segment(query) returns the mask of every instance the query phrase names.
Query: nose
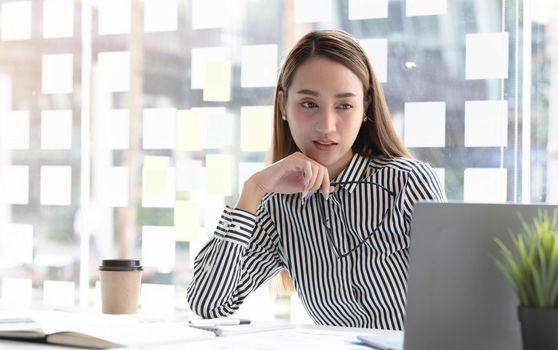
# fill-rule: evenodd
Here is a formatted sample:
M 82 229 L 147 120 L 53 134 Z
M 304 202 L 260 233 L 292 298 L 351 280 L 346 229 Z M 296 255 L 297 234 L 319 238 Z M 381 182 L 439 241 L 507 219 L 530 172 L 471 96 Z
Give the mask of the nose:
M 316 126 L 315 126 L 317 131 L 323 134 L 327 134 L 335 131 L 336 127 L 336 117 L 335 112 L 330 110 L 331 109 L 327 109 L 318 115 L 316 122 Z

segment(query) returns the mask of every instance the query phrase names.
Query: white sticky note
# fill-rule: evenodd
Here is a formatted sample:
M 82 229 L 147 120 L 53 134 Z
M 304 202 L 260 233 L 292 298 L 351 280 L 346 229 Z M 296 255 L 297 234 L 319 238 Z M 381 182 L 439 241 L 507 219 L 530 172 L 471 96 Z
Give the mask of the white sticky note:
M 24 166 L 16 165 L 14 166 L 4 166 L 0 168 L 0 202 L 7 204 L 21 204 L 23 205 L 28 204 L 29 198 L 29 166 Z
M 445 147 L 445 102 L 412 102 L 410 103 L 405 103 L 405 118 L 404 127 L 405 145 L 408 147 Z
M 188 159 L 184 160 L 176 160 L 176 191 L 198 191 L 202 190 L 201 184 L 201 180 L 202 160 L 191 160 Z
M 388 43 L 387 39 L 379 38 L 381 39 L 360 39 L 359 42 L 365 51 L 371 63 L 374 72 L 378 80 L 382 83 L 387 82 L 387 78 L 388 72 L 387 68 L 388 56 Z
M 464 201 L 467 202 L 492 203 L 504 203 L 507 199 L 507 168 L 467 168 L 464 173 Z
M 505 100 L 494 100 L 490 101 L 465 101 L 465 147 L 505 147 L 508 143 L 508 102 Z
M 175 285 L 152 284 L 142 283 L 140 299 L 141 313 L 164 314 L 172 314 L 175 310 Z
M 144 159 L 142 173 L 143 187 L 142 185 L 143 195 L 156 196 L 164 195 L 166 191 L 169 178 L 169 157 L 163 156 L 145 156 Z
M 349 0 L 349 19 L 352 20 L 368 19 L 375 18 L 388 18 L 388 0 Z
M 143 188 L 142 195 L 142 206 L 146 208 L 173 208 L 174 206 L 176 193 L 175 186 L 175 167 L 168 167 L 165 173 L 165 166 L 158 161 L 152 162 L 152 164 L 147 163 L 147 168 L 145 167 L 146 163 L 144 158 L 144 167 L 142 171 Z M 154 158 L 169 158 L 167 157 L 151 157 Z
M 73 89 L 73 54 L 53 54 L 51 55 L 43 55 L 42 60 L 42 91 L 44 94 L 65 93 L 71 93 Z
M 225 200 L 223 195 L 218 195 L 206 192 L 200 199 L 202 206 L 202 212 L 203 216 L 202 221 L 202 225 L 208 233 L 212 235 L 222 215 L 225 204 Z M 207 188 L 208 178 L 204 175 L 203 180 L 205 180 L 205 188 Z
M 122 34 L 130 32 L 131 24 L 131 0 L 96 0 L 98 9 L 98 31 L 99 35 Z
M 246 106 L 241 108 L 241 150 L 244 152 L 265 152 L 270 149 L 271 145 L 273 122 L 273 106 Z
M 3 308 L 12 310 L 17 309 L 26 309 L 31 306 L 32 298 L 32 283 L 31 279 L 15 278 L 2 278 L 2 297 L 0 301 Z
M 178 11 L 177 0 L 144 0 L 144 32 L 152 32 L 175 31 L 178 27 Z
M 248 296 L 238 310 L 238 315 L 240 318 L 255 319 L 265 321 L 271 321 L 275 320 L 275 311 L 273 307 L 262 307 L 262 305 L 274 305 L 275 301 L 274 298 L 269 291 L 269 282 L 262 285 Z
M 220 60 L 218 61 L 213 61 L 207 62 L 203 93 L 203 101 L 220 102 L 226 102 L 230 100 L 231 92 L 231 63 L 227 60 Z
M 101 139 L 101 145 L 109 149 L 116 149 L 123 150 L 129 148 L 129 110 L 125 109 L 112 109 L 106 111 L 100 112 L 102 134 Z
M 207 191 L 212 194 L 228 196 L 232 195 L 233 187 L 233 183 L 232 178 L 233 156 L 224 154 L 209 154 L 206 156 L 207 186 Z
M 23 264 L 32 264 L 33 260 L 33 225 L 25 224 L 4 224 L 0 233 L 0 266 L 7 267 L 14 267 Z
M 192 110 L 200 114 L 202 141 L 203 148 L 208 149 L 220 149 L 232 145 L 234 141 L 235 119 L 233 115 L 226 113 L 226 109 L 223 107 L 205 107 L 203 108 L 193 108 Z
M 0 23 L 1 31 L 1 38 L 6 41 L 13 40 L 25 40 L 31 38 L 31 28 L 32 14 L 31 1 L 10 1 L 1 3 L 1 19 Z
M 433 168 L 434 172 L 437 176 L 442 186 L 443 189 L 445 186 L 445 168 Z
M 191 89 L 204 89 L 205 83 L 208 62 L 221 61 L 230 61 L 229 53 L 222 47 L 208 47 L 204 48 L 193 48 L 191 52 Z
M 99 181 L 101 188 L 99 188 L 100 193 L 98 195 L 100 202 L 104 205 L 112 207 L 128 207 L 129 189 L 129 174 L 128 167 L 108 167 L 99 169 L 99 176 L 101 177 L 101 181 Z
M 202 149 L 201 130 L 200 111 L 188 110 L 178 110 L 176 113 L 176 149 L 183 151 L 198 151 Z
M 29 111 L 8 111 L 0 114 L 1 121 L 0 122 L 0 144 L 2 148 L 15 150 L 17 149 L 29 149 L 30 127 L 30 118 Z
M 506 32 L 498 32 L 494 33 L 466 34 L 466 79 L 470 80 L 475 79 L 506 79 L 508 76 L 508 68 L 509 34 Z
M 53 38 L 72 37 L 74 32 L 74 0 L 43 0 L 43 37 L 46 38 Z
M 406 0 L 406 15 L 409 16 L 439 15 L 446 14 L 447 12 L 447 0 Z
M 219 0 L 192 0 L 192 29 L 224 28 L 230 24 L 230 18 L 232 2 Z
M 156 108 L 152 109 L 143 109 L 143 149 L 174 149 L 176 142 L 176 110 L 172 108 Z
M 129 90 L 130 80 L 130 53 L 126 51 L 116 51 L 114 52 L 100 52 L 98 55 L 98 87 L 101 93 L 114 92 L 124 92 Z
M 75 286 L 73 282 L 59 281 L 45 280 L 43 284 L 43 301 L 45 305 L 62 306 L 74 306 L 75 302 Z
M 41 148 L 45 150 L 58 150 L 71 149 L 72 145 L 72 110 L 43 110 L 41 113 Z
M 71 166 L 41 166 L 40 175 L 41 175 L 40 182 L 40 203 L 43 205 L 70 205 L 71 201 L 72 179 L 71 180 L 72 170 Z
M 142 226 L 142 257 L 141 259 L 143 266 L 155 267 L 164 272 L 170 272 L 175 264 L 175 231 L 174 227 L 162 226 Z
M 327 22 L 332 21 L 333 8 L 333 4 L 332 0 L 294 0 L 294 17 L 295 23 Z
M 200 233 L 201 223 L 201 213 L 200 204 L 195 200 L 177 200 L 175 205 L 174 214 L 174 225 L 176 232 L 176 241 L 190 241 L 198 239 Z
M 277 45 L 250 45 L 248 46 L 242 46 L 241 53 L 241 87 L 272 87 L 276 85 L 278 73 L 278 54 Z
M 251 176 L 257 172 L 265 168 L 266 164 L 262 162 L 240 162 L 238 170 L 238 191 L 241 192 L 245 182 Z

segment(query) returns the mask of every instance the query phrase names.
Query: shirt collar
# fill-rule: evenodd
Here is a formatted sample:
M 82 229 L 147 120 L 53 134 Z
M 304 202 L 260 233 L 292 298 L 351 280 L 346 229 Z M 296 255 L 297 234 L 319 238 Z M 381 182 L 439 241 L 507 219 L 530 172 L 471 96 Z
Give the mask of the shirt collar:
M 357 181 L 361 180 L 369 165 L 370 159 L 355 153 L 349 163 L 333 181 L 340 182 Z M 351 193 L 355 189 L 358 184 L 356 183 L 349 184 L 342 184 L 338 185 L 346 190 Z

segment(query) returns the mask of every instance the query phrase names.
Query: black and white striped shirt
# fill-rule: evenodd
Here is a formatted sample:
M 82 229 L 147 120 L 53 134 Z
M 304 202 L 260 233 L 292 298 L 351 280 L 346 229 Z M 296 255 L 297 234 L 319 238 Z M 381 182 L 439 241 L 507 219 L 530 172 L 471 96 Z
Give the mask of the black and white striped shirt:
M 203 317 L 210 318 L 227 316 L 235 312 L 250 293 L 283 269 L 288 270 L 302 303 L 310 316 L 317 324 L 402 330 L 405 308 L 410 223 L 414 203 L 420 199 L 446 201 L 445 193 L 433 169 L 424 162 L 402 158 L 387 160 L 370 159 L 355 154 L 348 165 L 334 181 L 343 182 L 367 179 L 389 189 L 395 196 L 388 196 L 377 186 L 355 183 L 339 185 L 327 202 L 320 193 L 310 194 L 303 203 L 300 194 L 269 194 L 264 197 L 255 215 L 239 209 L 226 208 L 212 239 L 203 247 L 195 260 L 194 275 L 188 289 L 188 301 L 192 310 Z M 326 213 L 333 213 L 329 201 L 335 201 L 344 209 L 330 216 L 334 228 L 342 226 L 339 213 L 344 214 L 349 231 L 334 229 L 331 243 L 327 238 L 319 200 L 329 209 Z M 357 241 L 354 235 L 365 237 L 378 228 L 363 245 L 344 258 L 338 258 L 330 244 L 337 244 L 340 249 L 348 248 Z

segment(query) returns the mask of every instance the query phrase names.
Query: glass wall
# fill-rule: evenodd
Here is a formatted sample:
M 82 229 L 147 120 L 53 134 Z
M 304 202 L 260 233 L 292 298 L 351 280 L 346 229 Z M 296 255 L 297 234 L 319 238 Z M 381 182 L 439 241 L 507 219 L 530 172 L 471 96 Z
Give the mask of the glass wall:
M 0 13 L 0 304 L 8 308 L 97 306 L 97 268 L 102 258 L 127 257 L 141 258 L 144 268 L 141 307 L 144 312 L 170 312 L 187 309 L 185 296 L 195 254 L 212 234 L 225 204 L 234 205 L 245 178 L 264 166 L 271 139 L 272 98 L 280 63 L 297 39 L 312 29 L 340 28 L 353 34 L 365 48 L 380 79 L 399 134 L 415 156 L 434 165 L 450 199 L 477 202 L 558 202 L 558 157 L 558 8 L 552 1 L 458 0 L 101 0 L 1 0 Z M 240 313 L 263 319 L 283 317 L 299 322 L 308 320 L 296 298 L 274 297 L 265 285 L 247 300 Z

